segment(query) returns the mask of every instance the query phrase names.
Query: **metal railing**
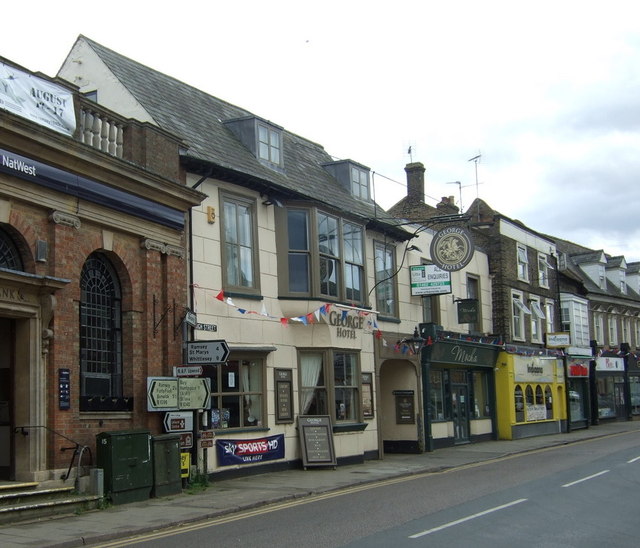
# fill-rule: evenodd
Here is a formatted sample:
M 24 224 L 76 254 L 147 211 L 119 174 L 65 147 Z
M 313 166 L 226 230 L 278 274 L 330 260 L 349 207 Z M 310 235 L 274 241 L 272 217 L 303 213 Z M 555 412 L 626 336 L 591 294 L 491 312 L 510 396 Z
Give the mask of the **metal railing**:
M 81 473 L 82 457 L 86 451 L 89 455 L 89 463 L 93 464 L 93 458 L 90 447 L 79 443 L 59 432 L 52 429 L 47 426 L 39 425 L 26 425 L 22 426 L 18 426 L 14 428 L 14 435 L 19 433 L 26 437 L 29 435 L 28 429 L 43 429 L 75 445 L 59 448 L 63 452 L 74 450 L 66 473 L 61 476 L 62 481 L 69 479 L 74 463 L 77 456 L 76 474 L 74 486 L 77 492 L 79 485 L 79 481 Z

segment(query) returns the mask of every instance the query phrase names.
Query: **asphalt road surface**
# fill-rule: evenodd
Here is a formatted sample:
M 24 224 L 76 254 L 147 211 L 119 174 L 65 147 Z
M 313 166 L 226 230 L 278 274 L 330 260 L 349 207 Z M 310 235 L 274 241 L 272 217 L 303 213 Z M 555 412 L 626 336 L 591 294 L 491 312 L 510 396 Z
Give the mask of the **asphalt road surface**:
M 629 433 L 531 452 L 444 472 L 424 474 L 381 482 L 265 507 L 217 519 L 105 544 L 100 546 L 173 547 L 336 547 L 341 546 L 374 548 L 431 547 L 492 547 L 640 547 L 640 435 Z

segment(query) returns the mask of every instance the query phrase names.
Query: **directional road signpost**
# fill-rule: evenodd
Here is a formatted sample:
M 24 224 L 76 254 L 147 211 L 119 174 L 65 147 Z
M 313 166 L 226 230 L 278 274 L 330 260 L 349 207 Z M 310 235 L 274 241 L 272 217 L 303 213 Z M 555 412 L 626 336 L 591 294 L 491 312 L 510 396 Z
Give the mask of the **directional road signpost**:
M 230 354 L 230 350 L 225 340 L 211 340 L 209 341 L 190 341 L 186 343 L 187 352 L 186 353 L 186 362 L 188 365 L 197 364 L 214 364 L 226 362 Z

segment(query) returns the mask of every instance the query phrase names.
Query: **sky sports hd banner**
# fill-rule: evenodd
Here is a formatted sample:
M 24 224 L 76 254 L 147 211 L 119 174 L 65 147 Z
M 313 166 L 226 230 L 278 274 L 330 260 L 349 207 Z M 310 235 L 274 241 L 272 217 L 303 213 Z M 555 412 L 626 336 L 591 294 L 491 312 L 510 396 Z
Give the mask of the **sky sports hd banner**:
M 65 88 L 7 65 L 0 63 L 0 108 L 8 111 L 46 127 L 67 135 L 73 135 L 76 126 L 75 113 L 72 93 Z
M 218 465 L 223 466 L 255 463 L 270 460 L 274 460 L 284 458 L 284 434 L 249 440 L 226 440 L 217 439 L 216 444 L 218 456 Z

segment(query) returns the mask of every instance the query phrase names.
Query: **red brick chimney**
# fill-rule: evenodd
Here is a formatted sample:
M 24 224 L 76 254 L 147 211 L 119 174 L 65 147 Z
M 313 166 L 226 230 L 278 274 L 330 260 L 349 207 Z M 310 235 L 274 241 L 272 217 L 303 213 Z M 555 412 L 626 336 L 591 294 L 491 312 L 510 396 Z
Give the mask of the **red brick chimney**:
M 424 203 L 425 188 L 424 178 L 425 168 L 423 164 L 419 162 L 416 162 L 405 165 L 405 171 L 407 174 L 407 197 L 409 201 L 415 203 L 419 202 Z

